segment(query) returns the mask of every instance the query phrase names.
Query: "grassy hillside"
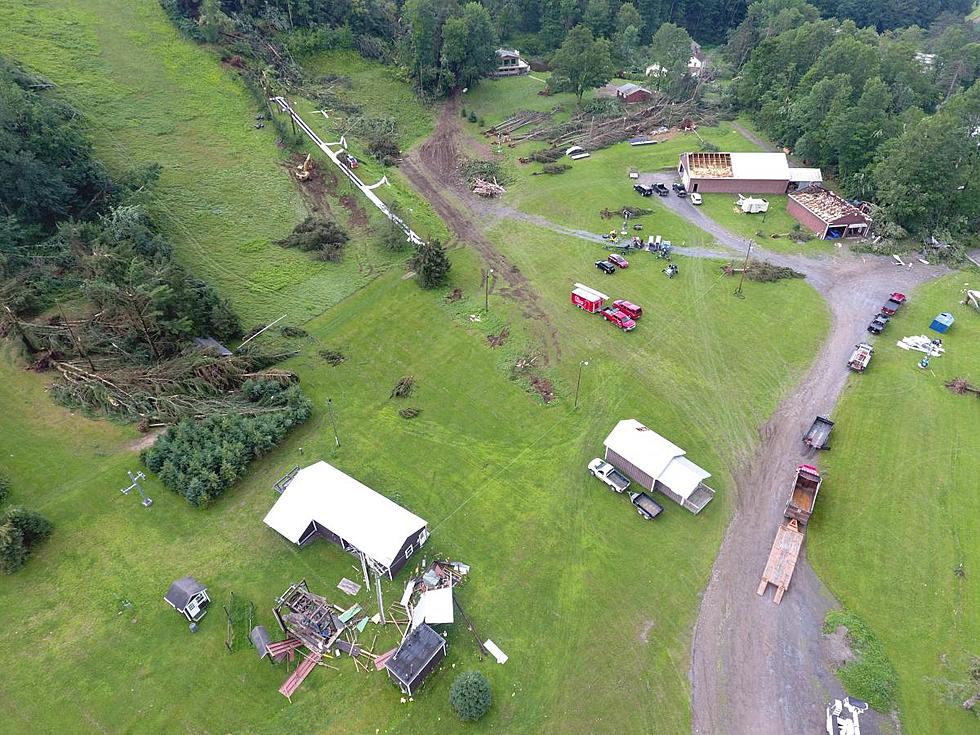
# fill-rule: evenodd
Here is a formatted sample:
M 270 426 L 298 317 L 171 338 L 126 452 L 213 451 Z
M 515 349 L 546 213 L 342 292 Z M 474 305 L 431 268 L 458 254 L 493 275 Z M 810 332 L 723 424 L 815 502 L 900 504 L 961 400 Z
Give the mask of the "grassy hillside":
M 305 254 L 282 249 L 271 241 L 283 237 L 306 212 L 297 189 L 282 169 L 285 157 L 276 149 L 274 128 L 253 129 L 258 105 L 232 72 L 224 70 L 215 55 L 178 35 L 155 0 L 76 0 L 13 0 L 0 5 L 0 50 L 53 81 L 90 122 L 98 156 L 117 174 L 139 163 L 158 162 L 164 167 L 153 208 L 182 260 L 230 299 L 247 325 L 288 313 L 292 321 L 303 321 L 354 292 L 393 263 L 363 236 L 355 237 L 343 264 L 317 263 Z M 336 206 L 335 216 L 346 219 L 344 209 Z
M 309 325 L 314 338 L 291 363 L 319 408 L 331 396 L 343 445 L 338 449 L 322 411 L 210 511 L 194 511 L 151 479 L 146 484 L 156 504 L 148 511 L 118 492 L 137 457 L 125 448 L 132 432 L 71 417 L 48 403 L 34 377 L 4 363 L 0 400 L 18 501 L 29 500 L 57 523 L 55 535 L 23 571 L 0 586 L 0 657 L 14 661 L 30 641 L 31 663 L 11 668 L 0 684 L 0 700 L 16 728 L 157 732 L 174 727 L 219 732 L 406 732 L 436 722 L 441 733 L 461 731 L 445 705 L 454 667 L 480 667 L 493 681 L 496 705 L 484 723 L 465 730 L 562 733 L 647 729 L 678 733 L 689 728 L 687 671 L 690 625 L 730 508 L 729 463 L 751 449 L 757 427 L 804 366 L 802 345 L 817 340 L 826 323 L 815 294 L 801 281 L 746 286 L 747 300 L 735 301 L 713 263 L 681 261 L 682 277 L 668 282 L 652 259 L 598 283 L 647 307 L 648 315 L 631 335 L 568 305 L 568 280 L 597 278 L 582 242 L 504 223 L 493 234 L 537 287 L 564 359 L 544 370 L 554 380 L 559 399 L 549 407 L 508 377 L 515 359 L 526 350 L 519 306 L 494 294 L 488 319 L 512 326 L 512 341 L 493 351 L 469 313 L 479 313 L 478 264 L 469 250 L 455 251 L 454 282 L 465 294 L 458 309 L 445 307 L 442 292 L 426 293 L 389 272 Z M 352 558 L 323 543 L 299 552 L 260 522 L 274 498 L 269 484 L 288 467 L 321 458 L 335 463 L 428 519 L 434 534 L 426 553 L 450 554 L 473 565 L 472 579 L 459 595 L 481 634 L 494 639 L 512 658 L 505 666 L 478 661 L 471 637 L 461 626 L 450 632 L 448 662 L 413 703 L 400 704 L 398 691 L 380 674 L 356 674 L 349 661 L 315 671 L 289 705 L 276 691 L 287 672 L 259 661 L 251 650 L 225 653 L 223 612 L 216 606 L 194 637 L 160 598 L 172 579 L 191 572 L 206 581 L 219 604 L 233 591 L 257 604 L 257 621 L 271 627 L 270 605 L 288 584 L 302 577 L 337 602 L 346 602 L 335 586 L 342 576 L 357 577 Z M 697 517 L 668 502 L 663 518 L 647 524 L 583 469 L 615 421 L 632 415 L 642 419 L 683 445 L 713 476 L 719 497 Z M 387 398 L 392 384 L 405 373 L 416 376 L 418 393 L 403 403 Z M 776 314 L 801 315 L 782 341 L 762 336 Z M 349 360 L 331 368 L 316 355 L 323 347 L 340 347 Z M 579 411 L 572 410 L 572 391 L 579 361 L 586 358 Z M 411 422 L 396 413 L 405 403 L 423 409 Z M 404 575 L 384 589 L 388 600 L 398 596 Z M 391 630 L 382 631 L 377 650 L 395 642 Z M 755 359 L 764 343 L 768 360 Z M 31 615 L 18 602 L 30 598 Z
M 970 656 L 978 656 L 980 593 L 980 496 L 976 491 L 980 468 L 979 414 L 977 397 L 952 394 L 943 383 L 958 376 L 980 385 L 980 315 L 957 303 L 964 278 L 960 273 L 917 291 L 876 344 L 876 353 L 868 373 L 853 377 L 835 413 L 834 449 L 823 460 L 827 475 L 807 551 L 816 569 L 841 601 L 871 626 L 899 674 L 899 700 L 907 733 L 965 733 L 975 731 L 977 718 L 958 707 L 971 693 L 950 686 L 950 682 L 967 685 Z M 906 335 L 928 334 L 931 319 L 942 310 L 954 313 L 957 322 L 943 338 L 947 353 L 931 361 L 928 371 L 916 367 L 922 353 L 899 350 L 894 341 Z

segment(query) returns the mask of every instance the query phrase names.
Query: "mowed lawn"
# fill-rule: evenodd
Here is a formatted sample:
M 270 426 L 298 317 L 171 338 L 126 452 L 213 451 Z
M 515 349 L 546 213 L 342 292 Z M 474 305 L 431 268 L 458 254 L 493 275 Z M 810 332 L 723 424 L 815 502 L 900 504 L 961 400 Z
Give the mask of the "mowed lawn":
M 787 212 L 788 195 L 757 195 L 769 201 L 769 210 L 764 213 L 743 213 L 736 205 L 738 195 L 722 193 L 702 194 L 703 202 L 701 206 L 704 213 L 730 231 L 743 237 L 753 239 L 762 247 L 773 251 L 811 254 L 832 254 L 841 252 L 837 243 L 814 238 L 809 230 L 803 229 L 799 222 Z M 799 244 L 786 235 L 798 231 L 809 240 Z
M 305 254 L 280 248 L 272 241 L 284 237 L 306 212 L 295 184 L 282 170 L 285 158 L 275 145 L 276 131 L 270 124 L 260 131 L 253 127 L 259 106 L 232 71 L 223 69 L 217 55 L 181 37 L 165 16 L 157 0 L 74 0 L 11 0 L 0 5 L 0 51 L 50 79 L 84 115 L 96 143 L 96 153 L 116 175 L 142 163 L 159 162 L 164 170 L 153 201 L 153 210 L 180 257 L 196 274 L 214 284 L 230 299 L 247 326 L 288 313 L 291 321 L 302 321 L 322 312 L 397 262 L 362 235 L 354 236 L 343 264 L 319 263 Z
M 598 282 L 588 244 L 522 225 L 503 223 L 491 234 L 533 283 L 563 358 L 542 369 L 554 380 L 558 397 L 550 407 L 509 378 L 509 366 L 525 348 L 520 305 L 493 293 L 488 318 L 514 325 L 514 342 L 492 351 L 478 325 L 446 308 L 443 294 L 457 285 L 479 315 L 479 263 L 470 250 L 454 250 L 453 282 L 444 290 L 423 292 L 391 271 L 308 325 L 314 338 L 291 363 L 318 408 L 312 419 L 210 510 L 194 510 L 149 477 L 150 511 L 119 492 L 138 459 L 126 446 L 136 432 L 74 417 L 48 403 L 38 377 L 3 363 L 4 463 L 16 482 L 15 500 L 39 508 L 56 522 L 56 533 L 23 570 L 0 585 L 0 657 L 12 663 L 0 684 L 0 698 L 12 729 L 130 732 L 164 731 L 333 733 L 498 731 L 518 733 L 683 732 L 689 729 L 688 668 L 691 625 L 731 507 L 730 468 L 752 451 L 759 426 L 807 364 L 806 346 L 819 340 L 828 323 L 816 294 L 800 281 L 746 285 L 746 300 L 735 300 L 714 263 L 681 259 L 682 276 L 669 282 L 652 259 Z M 274 628 L 270 609 L 276 596 L 300 577 L 340 604 L 350 599 L 334 588 L 341 577 L 358 578 L 353 558 L 324 543 L 299 551 L 260 522 L 275 498 L 270 484 L 290 466 L 327 459 L 428 519 L 434 535 L 422 555 L 445 554 L 472 564 L 471 579 L 458 594 L 481 636 L 493 638 L 511 657 L 507 665 L 478 660 L 472 636 L 460 625 L 449 633 L 449 658 L 414 701 L 402 704 L 398 690 L 379 673 L 359 673 L 345 660 L 315 671 L 289 703 L 276 691 L 288 672 L 257 659 L 253 650 L 226 653 L 221 607 L 231 591 L 256 603 L 258 622 Z M 655 522 L 641 521 L 625 498 L 611 494 L 584 470 L 616 420 L 637 417 L 686 448 L 692 459 L 711 471 L 718 497 L 697 517 L 664 499 L 665 514 Z M 570 281 L 585 280 L 649 309 L 636 331 L 627 334 L 567 303 Z M 463 728 L 450 713 L 446 695 L 454 674 L 474 666 L 492 680 L 496 705 L 484 722 Z M 209 583 L 216 604 L 195 636 L 161 598 L 171 580 L 189 572 Z M 402 402 L 388 398 L 396 379 L 409 373 L 418 381 L 416 394 Z M 316 353 L 324 347 L 340 348 L 349 358 L 337 368 L 326 365 Z M 332 397 L 342 446 L 338 449 L 322 406 Z M 580 360 L 585 360 L 579 410 L 573 408 L 573 388 Z M 399 597 L 405 574 L 383 588 L 389 603 Z M 775 318 L 792 320 L 777 340 L 768 329 Z M 377 651 L 395 644 L 395 631 L 381 631 Z M 422 409 L 413 421 L 397 415 L 403 405 Z M 363 591 L 358 599 L 371 612 L 372 596 Z
M 960 376 L 980 386 L 980 315 L 959 303 L 964 276 L 961 272 L 918 290 L 877 341 L 875 355 L 867 373 L 852 377 L 835 413 L 834 450 L 821 459 L 827 475 L 807 552 L 817 571 L 842 603 L 870 624 L 899 674 L 899 699 L 904 728 L 909 733 L 975 733 L 977 718 L 959 706 L 976 688 L 969 681 L 970 658 L 979 655 L 980 633 L 980 495 L 977 491 L 980 474 L 980 403 L 975 396 L 954 395 L 943 383 Z M 916 367 L 922 353 L 901 351 L 894 343 L 904 335 L 937 334 L 927 329 L 933 317 L 941 311 L 952 311 L 957 321 L 943 338 L 947 353 L 932 360 L 927 371 Z M 957 682 L 963 688 L 953 692 L 946 682 Z

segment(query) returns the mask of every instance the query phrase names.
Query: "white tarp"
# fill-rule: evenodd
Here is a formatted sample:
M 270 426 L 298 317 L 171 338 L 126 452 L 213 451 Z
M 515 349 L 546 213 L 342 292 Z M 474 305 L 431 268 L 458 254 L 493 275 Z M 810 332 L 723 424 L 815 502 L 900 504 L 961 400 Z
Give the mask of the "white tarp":
M 421 533 L 426 527 L 426 521 L 325 462 L 320 461 L 299 471 L 264 519 L 266 524 L 294 543 L 298 543 L 312 522 L 336 534 L 372 559 L 387 567 L 391 566 L 406 540 Z
M 686 459 L 684 450 L 674 444 L 634 419 L 628 419 L 619 422 L 603 443 L 605 447 L 621 457 L 647 475 L 659 481 L 685 500 L 689 497 L 701 482 L 712 475 Z
M 492 654 L 499 664 L 505 664 L 509 657 L 491 640 L 489 639 L 484 642 L 484 648 Z
M 945 351 L 941 344 L 939 345 L 934 344 L 932 338 L 926 335 L 904 337 L 896 343 L 898 347 L 905 350 L 913 350 L 922 352 L 931 357 L 941 356 Z
M 422 594 L 418 603 L 412 611 L 412 621 L 411 626 L 413 630 L 423 623 L 434 624 L 450 624 L 454 622 L 453 598 L 452 587 L 445 587 L 440 589 L 430 590 Z
M 760 198 L 744 197 L 740 196 L 738 203 L 743 213 L 754 213 L 767 212 L 769 205 L 767 200 Z

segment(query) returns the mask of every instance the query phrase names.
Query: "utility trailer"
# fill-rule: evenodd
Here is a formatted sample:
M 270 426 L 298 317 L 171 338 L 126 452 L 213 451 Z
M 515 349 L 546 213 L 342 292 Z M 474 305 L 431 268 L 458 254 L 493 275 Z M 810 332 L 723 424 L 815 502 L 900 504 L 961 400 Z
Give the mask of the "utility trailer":
M 815 502 L 822 480 L 820 473 L 815 466 L 803 464 L 798 467 L 790 499 L 787 501 L 784 513 L 784 517 L 788 520 L 796 520 L 801 525 L 805 527 L 812 513 Z
M 827 418 L 818 415 L 802 438 L 803 443 L 811 448 L 821 450 L 828 449 L 827 440 L 828 440 L 834 425 L 833 421 Z
M 804 533 L 800 528 L 797 519 L 792 519 L 779 526 L 757 593 L 760 597 L 764 595 L 769 584 L 773 584 L 776 588 L 773 598 L 774 604 L 779 604 L 791 581 L 804 539 Z
M 847 364 L 850 370 L 857 372 L 862 372 L 868 367 L 874 350 L 870 344 L 866 343 L 858 343 L 850 356 Z

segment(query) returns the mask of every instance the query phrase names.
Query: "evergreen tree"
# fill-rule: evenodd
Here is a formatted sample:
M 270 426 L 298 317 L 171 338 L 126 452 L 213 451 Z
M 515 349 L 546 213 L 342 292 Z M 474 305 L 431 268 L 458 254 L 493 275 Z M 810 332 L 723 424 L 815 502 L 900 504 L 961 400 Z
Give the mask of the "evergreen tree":
M 416 273 L 417 280 L 421 287 L 427 289 L 438 287 L 446 283 L 451 264 L 440 241 L 435 240 L 418 246 L 415 254 L 411 261 L 411 266 Z
M 459 718 L 465 721 L 476 721 L 483 717 L 490 708 L 492 703 L 492 696 L 489 682 L 480 671 L 467 671 L 456 677 L 451 686 L 449 695 L 450 705 Z

